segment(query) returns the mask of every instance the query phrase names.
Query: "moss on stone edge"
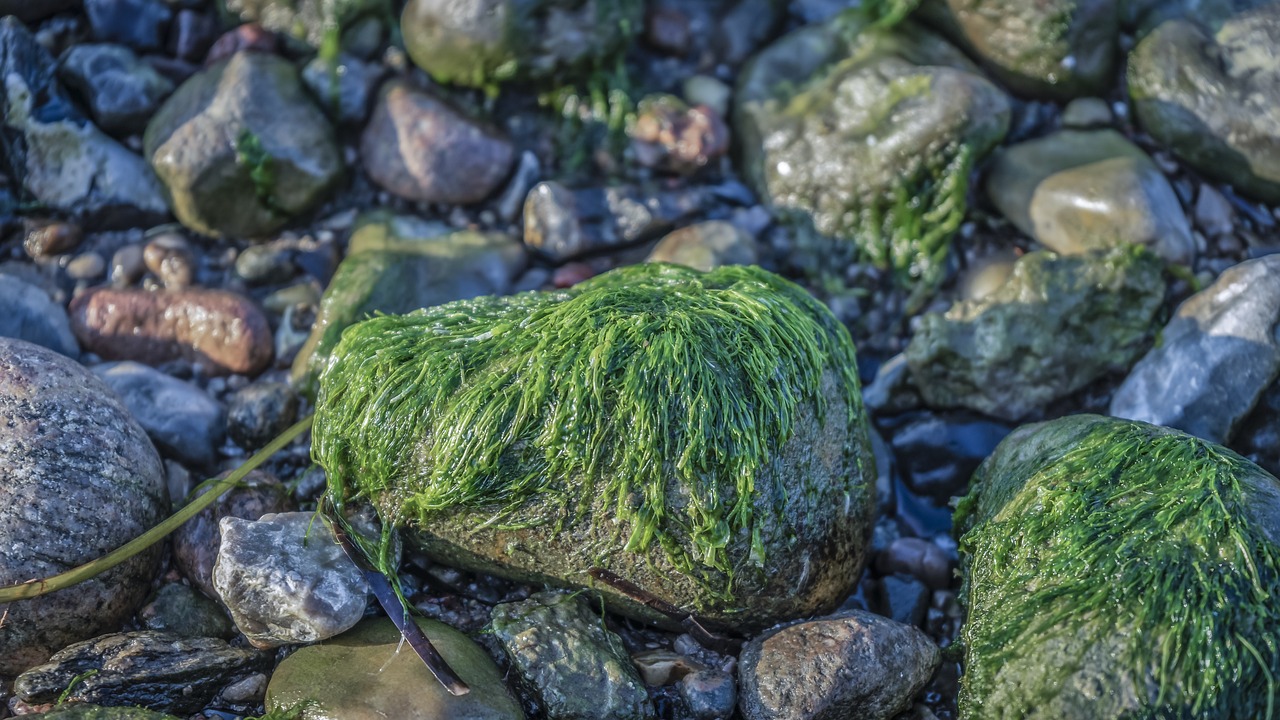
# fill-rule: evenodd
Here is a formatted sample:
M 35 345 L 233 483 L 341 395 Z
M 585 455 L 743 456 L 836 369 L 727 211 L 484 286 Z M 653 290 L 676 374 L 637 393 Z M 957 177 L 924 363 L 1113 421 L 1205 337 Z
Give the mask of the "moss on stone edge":
M 811 403 L 822 414 L 828 401 L 819 392 L 824 371 L 840 377 L 851 441 L 863 413 L 853 345 L 846 330 L 824 306 L 799 287 L 760 268 L 733 266 L 707 273 L 655 262 L 621 268 L 564 291 L 463 300 L 401 316 L 378 316 L 348 328 L 320 382 L 312 456 L 329 471 L 331 498 L 338 506 L 355 496 L 392 498 L 388 527 L 413 522 L 424 525 L 456 508 L 495 510 L 491 523 L 502 528 L 524 501 L 551 491 L 563 494 L 544 506 L 583 513 L 600 496 L 634 527 L 625 550 L 641 553 L 656 541 L 681 570 L 700 577 L 699 566 L 733 574 L 724 548 L 739 531 L 751 534 L 756 563 L 764 559 L 752 503 L 759 493 L 772 493 L 779 511 L 784 503 L 780 489 L 755 486 L 771 455 L 791 437 L 800 406 Z M 678 512 L 666 507 L 668 482 L 687 488 L 688 507 Z
M 961 717 L 1015 716 L 1035 708 L 984 707 L 995 686 L 998 671 L 1011 659 L 1031 651 L 1055 633 L 1088 633 L 1086 644 L 1119 637 L 1122 649 L 1116 660 L 1142 688 L 1155 688 L 1156 698 L 1131 718 L 1272 718 L 1280 658 L 1280 551 L 1257 521 L 1242 479 L 1251 475 L 1276 482 L 1238 454 L 1183 433 L 1138 422 L 1081 416 L 1054 423 L 1089 423 L 1066 448 L 1039 448 L 1027 464 L 999 471 L 1027 478 L 1021 483 L 988 476 L 990 460 L 976 473 L 973 488 L 957 507 L 956 527 L 964 533 L 959 544 L 968 569 L 962 595 L 970 616 L 962 634 L 967 662 L 960 699 Z M 1080 668 L 1069 664 L 1057 668 L 1059 683 Z

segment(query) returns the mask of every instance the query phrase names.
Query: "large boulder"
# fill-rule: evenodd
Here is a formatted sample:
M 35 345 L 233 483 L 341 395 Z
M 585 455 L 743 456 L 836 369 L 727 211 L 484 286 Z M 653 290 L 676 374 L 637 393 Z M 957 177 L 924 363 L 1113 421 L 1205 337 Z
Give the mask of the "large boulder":
M 294 217 L 311 209 L 343 178 L 343 160 L 329 122 L 304 89 L 292 63 L 270 54 L 244 51 L 211 66 L 185 81 L 152 118 L 144 136 L 144 153 L 166 187 L 171 210 L 184 225 L 200 233 L 213 236 L 262 237 L 282 227 Z
M 1280 607 L 1273 601 L 1280 589 L 1280 481 L 1229 450 L 1165 427 L 1080 414 L 1022 428 L 1011 434 L 976 472 L 971 492 L 959 505 L 956 516 L 965 582 L 962 596 L 969 617 L 961 632 L 966 664 L 958 703 L 961 719 L 1022 718 L 1029 720 L 1119 720 L 1123 718 L 1262 718 L 1268 716 L 1280 663 Z
M 1128 84 L 1136 115 L 1146 131 L 1194 169 L 1265 202 L 1280 203 L 1280 62 L 1274 50 L 1280 43 L 1280 3 L 1272 3 L 1231 17 L 1213 35 L 1191 20 L 1177 19 L 1163 23 L 1135 47 L 1128 64 Z
M 451 0 L 409 0 L 401 17 L 401 28 L 407 50 L 413 62 L 440 82 L 487 88 L 507 79 L 549 79 L 590 70 L 619 49 L 641 28 L 643 5 L 641 0 L 485 0 L 462 3 Z
M 996 291 L 977 299 L 958 301 L 946 313 L 926 313 L 905 352 L 911 377 L 927 404 L 933 407 L 965 407 L 1007 420 L 1018 420 L 1112 371 L 1127 369 L 1145 349 L 1154 330 L 1155 317 L 1162 304 L 1166 287 L 1159 258 L 1138 246 L 1125 246 L 1099 253 L 1063 257 L 1043 250 L 1019 258 L 1006 282 Z
M 169 509 L 162 462 L 146 435 L 114 393 L 93 374 L 65 356 L 23 341 L 0 337 L 0 548 L 0 587 L 54 575 L 104 555 L 159 523 Z M 0 674 L 15 674 L 42 661 L 65 646 L 115 628 L 132 614 L 144 600 L 160 553 L 157 547 L 79 585 L 38 598 L 0 604 Z
M 735 129 L 743 174 L 767 202 L 785 215 L 811 220 L 818 233 L 853 241 L 862 255 L 880 267 L 891 267 L 906 279 L 924 279 L 927 286 L 939 279 L 950 236 L 964 217 L 969 173 L 972 165 L 1003 138 L 1009 121 L 1009 101 L 1003 92 L 982 77 L 962 54 L 935 35 L 908 22 L 891 29 L 868 24 L 861 14 L 847 13 L 823 25 L 806 27 L 787 35 L 759 53 L 741 73 L 735 98 Z
M 708 273 L 652 262 L 619 269 L 562 291 L 460 301 L 401 316 L 376 317 L 347 329 L 320 379 L 312 455 L 329 472 L 331 496 L 338 504 L 355 495 L 371 499 L 388 525 L 408 526 L 416 544 L 443 563 L 531 582 L 578 587 L 593 585 L 591 570 L 604 570 L 685 611 L 747 630 L 831 609 L 844 599 L 864 564 L 874 504 L 875 473 L 851 340 L 842 324 L 802 289 L 757 267 L 730 266 Z M 670 622 L 610 585 L 599 584 L 600 593 L 619 611 L 648 620 Z

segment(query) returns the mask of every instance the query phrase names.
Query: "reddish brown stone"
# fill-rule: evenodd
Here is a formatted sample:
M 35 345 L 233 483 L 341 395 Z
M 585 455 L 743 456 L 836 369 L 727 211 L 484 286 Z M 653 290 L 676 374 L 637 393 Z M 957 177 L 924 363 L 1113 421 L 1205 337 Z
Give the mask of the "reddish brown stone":
M 377 184 L 395 194 L 414 201 L 466 204 L 482 201 L 496 189 L 508 175 L 514 158 L 514 150 L 510 142 L 498 132 L 467 117 L 443 100 L 400 81 L 391 81 L 384 86 L 377 105 L 360 141 L 363 167 Z
M 725 155 L 729 146 L 729 129 L 717 113 L 705 104 L 686 109 L 675 102 L 660 101 L 642 105 L 640 114 L 630 132 L 637 160 L 642 165 L 681 174 L 690 174 Z
M 208 373 L 256 375 L 270 363 L 273 355 L 273 337 L 265 315 L 251 300 L 235 293 L 217 290 L 193 289 L 171 292 L 153 292 L 131 289 L 97 288 L 76 298 L 70 305 L 72 328 L 83 348 L 110 360 L 133 360 L 153 365 L 179 359 L 202 363 Z

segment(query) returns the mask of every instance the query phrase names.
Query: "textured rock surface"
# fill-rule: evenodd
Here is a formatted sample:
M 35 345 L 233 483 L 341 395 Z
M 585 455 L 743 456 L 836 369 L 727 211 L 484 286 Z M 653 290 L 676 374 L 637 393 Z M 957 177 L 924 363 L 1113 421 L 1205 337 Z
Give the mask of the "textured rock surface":
M 493 610 L 492 628 L 518 676 L 550 720 L 634 720 L 654 717 L 654 710 L 645 687 L 620 638 L 605 626 L 603 618 L 576 596 L 544 591 L 520 602 L 499 604 Z
M 313 207 L 342 179 L 343 161 L 327 119 L 307 95 L 291 62 L 265 53 L 241 52 L 204 70 L 185 81 L 153 117 L 144 136 L 145 155 L 165 185 L 172 211 L 183 224 L 198 232 L 215 236 L 256 237 L 267 235 Z
M 67 647 L 52 656 L 46 664 L 29 669 L 14 681 L 15 694 L 29 704 L 53 702 L 66 690 L 67 700 L 116 705 L 134 705 L 165 712 L 188 714 L 203 708 L 222 687 L 264 669 L 269 663 L 269 657 L 253 650 L 233 648 L 222 640 L 211 638 L 184 638 L 173 634 L 148 631 L 134 631 L 103 636 Z
M 75 703 L 57 707 L 46 713 L 41 713 L 27 716 L 47 720 L 181 720 L 174 716 L 140 708 L 124 707 L 106 707 L 82 703 Z
M 656 237 L 701 209 L 705 197 L 695 188 L 672 192 L 654 188 L 623 186 L 572 190 L 553 180 L 535 185 L 524 200 L 524 243 L 556 264 L 586 254 L 619 247 Z
M 215 448 L 222 438 L 223 413 L 221 405 L 198 387 L 136 362 L 121 362 L 100 364 L 92 369 L 121 399 L 161 452 L 187 463 L 201 467 L 210 465 L 215 458 Z
M 170 292 L 153 292 L 129 289 L 97 288 L 77 297 L 70 305 L 72 330 L 85 348 L 109 360 L 133 360 L 153 365 L 178 359 L 201 363 L 206 373 L 255 375 L 269 364 L 273 356 L 272 334 L 266 318 L 256 304 L 244 296 L 221 290 L 192 289 Z
M 8 274 L 0 274 L 0 307 L 6 311 L 0 315 L 0 336 L 22 340 L 46 347 L 72 358 L 79 357 L 79 347 L 71 330 L 66 311 L 39 288 Z
M 1114 720 L 1137 717 L 1265 717 L 1271 698 L 1267 689 L 1280 666 L 1276 654 L 1251 650 L 1276 645 L 1280 625 L 1272 598 L 1280 587 L 1280 482 L 1231 451 L 1171 429 L 1090 415 L 1078 415 L 1020 428 L 1006 439 L 975 475 L 973 488 L 956 512 L 968 618 L 961 635 L 966 654 L 958 717 L 969 720 L 1008 716 L 1038 720 Z M 1179 647 L 1176 657 L 1162 651 L 1162 647 Z
M 1104 91 L 1112 80 L 1118 50 L 1119 16 L 1116 0 L 1050 0 L 1039 2 L 1024 2 L 1017 0 L 927 0 L 922 4 L 921 14 L 978 57 L 984 66 L 1006 86 L 1018 93 L 1063 98 Z
M 160 632 L 166 632 L 189 638 L 215 637 L 229 639 L 235 635 L 235 628 L 221 606 L 216 602 L 202 595 L 195 588 L 178 582 L 164 584 L 139 612 L 138 617 L 145 629 Z
M 257 450 L 288 429 L 296 420 L 299 401 L 297 393 L 285 382 L 258 382 L 236 392 L 228 402 L 227 417 L 227 428 L 229 436 L 240 446 L 249 450 Z
M 345 327 L 376 313 L 403 313 L 460 299 L 510 292 L 512 280 L 526 262 L 521 245 L 505 235 L 458 232 L 409 216 L 395 216 L 373 212 L 358 221 L 347 254 L 326 290 L 309 339 L 295 361 L 293 371 L 294 383 L 306 388 L 318 370 L 326 364 Z
M 1175 193 L 1155 163 L 1135 145 L 1113 130 L 1066 131 L 1011 146 L 996 153 L 984 185 L 991 202 L 1018 228 L 1057 253 L 1074 254 L 1131 243 L 1144 244 L 1167 261 L 1190 265 L 1196 251 L 1189 224 Z
M 76 45 L 61 60 L 59 74 L 69 86 L 85 99 L 97 124 L 105 130 L 118 135 L 141 131 L 160 104 L 174 89 L 174 84 L 140 59 L 129 48 L 113 45 Z
M 270 648 L 288 644 L 316 642 L 344 632 L 354 626 L 363 616 L 369 589 L 362 572 L 345 553 L 325 521 L 314 513 L 301 512 L 263 515 L 255 522 L 229 516 L 220 520 L 221 542 L 213 571 L 213 586 L 239 628 L 256 647 Z
M 593 0 L 585 3 L 568 0 L 483 0 L 461 4 L 450 0 L 409 0 L 400 19 L 406 48 L 413 61 L 437 81 L 483 88 L 511 78 L 566 78 L 575 71 L 582 73 L 621 47 L 641 26 L 642 1 L 634 0 Z
M 759 253 L 756 241 L 748 233 L 725 221 L 708 221 L 688 226 L 672 232 L 662 238 L 649 254 L 648 261 L 675 263 L 703 271 L 708 271 L 720 266 L 732 264 L 751 265 L 757 262 Z
M 980 299 L 955 303 L 946 313 L 927 313 L 905 352 L 911 376 L 926 402 L 932 407 L 966 407 L 1001 419 L 1017 420 L 1078 389 L 1110 370 L 1127 368 L 1144 349 L 1154 329 L 1152 325 L 1166 290 L 1160 262 L 1154 255 L 1133 245 L 1101 253 L 1063 257 L 1042 250 L 1021 257 L 1003 287 Z
M 378 102 L 361 138 L 361 158 L 365 170 L 376 183 L 399 196 L 415 201 L 460 204 L 480 202 L 492 193 L 506 177 L 514 160 L 514 150 L 510 142 L 499 132 L 468 118 L 446 101 L 433 94 L 417 89 L 402 81 L 389 81 L 380 92 Z
M 1177 428 L 1214 442 L 1227 442 L 1280 371 L 1280 255 L 1270 255 L 1230 267 L 1211 285 L 1183 302 L 1162 332 L 1160 344 L 1141 359 L 1111 399 L 1110 415 Z
M 1130 56 L 1127 79 L 1136 114 L 1144 129 L 1192 167 L 1245 193 L 1270 202 L 1280 202 L 1280 60 L 1273 51 L 1280 43 L 1280 4 L 1273 3 L 1233 16 L 1213 36 L 1191 21 L 1179 19 L 1165 22 L 1139 43 Z
M 401 646 L 401 636 L 388 619 L 367 620 L 349 632 L 318 645 L 304 647 L 281 662 L 270 680 L 266 702 L 268 710 L 286 708 L 300 702 L 308 702 L 303 714 L 304 720 L 436 720 L 443 717 L 464 720 L 524 720 L 520 705 L 510 696 L 499 670 L 483 649 L 463 634 L 439 622 L 418 618 L 417 623 L 453 670 L 472 690 L 461 698 L 450 695 L 411 650 Z
M 111 391 L 90 372 L 60 354 L 27 342 L 0 338 L 0 548 L 0 587 L 52 575 L 105 555 L 157 523 L 169 511 L 161 460 L 142 430 Z M 6 618 L 0 633 L 0 673 L 14 674 L 43 661 L 69 643 L 112 629 L 135 611 L 144 598 L 158 557 L 158 547 L 80 585 L 36 599 L 0 604 L 0 615 Z
M 740 660 L 740 709 L 747 720 L 841 720 L 845 718 L 888 720 L 909 706 L 913 697 L 927 683 L 940 660 L 939 650 L 923 631 L 864 611 L 853 611 L 835 616 L 786 625 L 755 638 L 744 647 Z

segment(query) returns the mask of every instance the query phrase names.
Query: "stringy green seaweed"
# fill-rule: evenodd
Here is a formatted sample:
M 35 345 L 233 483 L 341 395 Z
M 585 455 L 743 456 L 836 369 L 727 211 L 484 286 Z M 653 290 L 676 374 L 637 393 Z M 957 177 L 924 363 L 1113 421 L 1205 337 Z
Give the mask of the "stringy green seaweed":
M 971 616 L 962 634 L 968 662 L 961 694 L 961 717 L 983 718 L 1020 709 L 985 707 L 1001 667 L 1055 634 L 1088 632 L 1087 642 L 1123 637 L 1124 654 L 1118 659 L 1139 685 L 1151 681 L 1160 689 L 1154 704 L 1126 717 L 1133 720 L 1175 718 L 1272 718 L 1280 666 L 1280 553 L 1251 516 L 1242 476 L 1265 477 L 1259 469 L 1233 452 L 1193 437 L 1138 423 L 1114 421 L 1091 430 L 1061 458 L 1038 467 L 1022 491 L 1000 500 L 999 518 L 978 517 L 979 494 L 987 483 L 981 478 L 956 511 L 957 528 L 974 523 L 961 540 L 962 553 L 970 555 L 965 589 Z M 1052 684 L 1056 687 L 1078 668 L 1067 665 Z
M 853 345 L 845 328 L 801 287 L 756 267 L 724 267 L 708 273 L 657 263 L 620 268 L 563 291 L 457 301 L 405 315 L 376 317 L 348 328 L 320 380 L 312 456 L 329 471 L 331 499 L 339 506 L 353 496 L 393 499 L 394 508 L 383 521 L 390 527 L 412 522 L 425 526 L 455 510 L 493 511 L 492 527 L 511 527 L 562 520 L 563 510 L 574 509 L 579 520 L 599 497 L 633 528 L 624 549 L 640 554 L 657 541 L 678 568 L 692 572 L 706 567 L 733 575 L 725 548 L 739 532 L 752 539 L 755 560 L 764 561 L 753 503 L 760 492 L 770 493 L 781 511 L 781 488 L 756 487 L 762 471 L 793 432 L 802 405 L 811 404 L 821 416 L 829 402 L 820 392 L 824 372 L 836 374 L 852 431 L 862 412 Z M 671 483 L 687 488 L 688 508 L 676 513 L 666 505 Z M 514 513 L 535 496 L 551 516 L 531 519 Z M 692 553 L 676 539 L 689 537 Z

